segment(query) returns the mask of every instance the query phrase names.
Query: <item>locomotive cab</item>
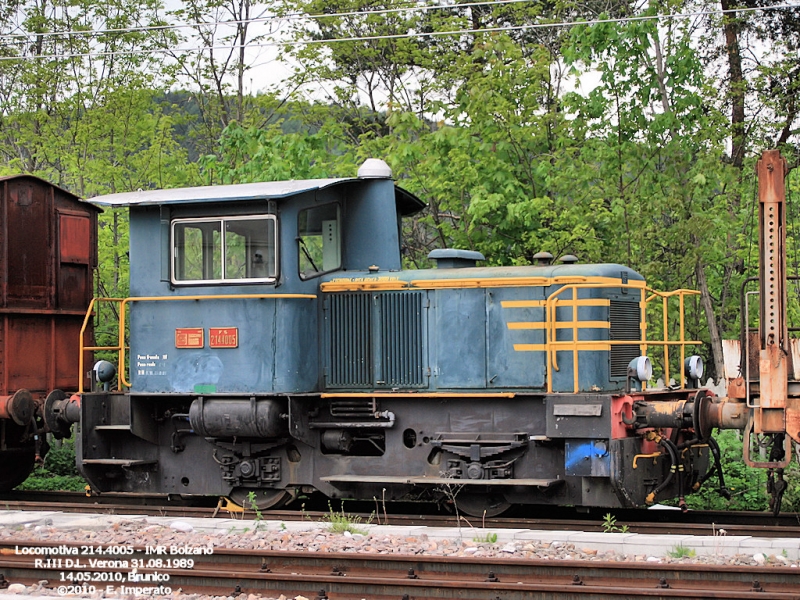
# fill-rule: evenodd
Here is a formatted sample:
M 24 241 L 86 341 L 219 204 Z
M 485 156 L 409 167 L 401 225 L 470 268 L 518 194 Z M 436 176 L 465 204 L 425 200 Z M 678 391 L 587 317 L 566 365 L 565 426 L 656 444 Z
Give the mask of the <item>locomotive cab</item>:
M 123 304 L 133 331 L 130 348 L 130 389 L 132 393 L 307 393 L 319 390 L 317 293 L 321 275 L 347 270 L 366 269 L 374 263 L 385 269 L 400 269 L 399 217 L 422 208 L 422 203 L 384 177 L 267 183 L 121 194 L 96 200 L 104 206 L 129 206 L 130 215 L 131 298 Z

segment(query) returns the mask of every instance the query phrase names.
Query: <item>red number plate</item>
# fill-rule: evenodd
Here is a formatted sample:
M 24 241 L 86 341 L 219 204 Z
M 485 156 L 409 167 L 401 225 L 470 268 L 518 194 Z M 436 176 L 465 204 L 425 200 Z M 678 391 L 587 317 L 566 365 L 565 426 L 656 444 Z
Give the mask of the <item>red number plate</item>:
M 209 346 L 213 348 L 234 348 L 238 347 L 238 328 L 234 327 L 227 328 L 209 328 Z

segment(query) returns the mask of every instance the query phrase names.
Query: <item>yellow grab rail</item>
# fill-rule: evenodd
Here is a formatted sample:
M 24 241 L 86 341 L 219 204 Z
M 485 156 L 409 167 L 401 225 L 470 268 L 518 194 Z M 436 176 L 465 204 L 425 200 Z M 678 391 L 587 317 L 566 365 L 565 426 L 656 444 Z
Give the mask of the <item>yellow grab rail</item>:
M 645 287 L 640 280 L 629 283 L 566 283 L 544 300 L 545 320 L 543 327 L 546 336 L 545 343 L 541 349 L 545 351 L 547 388 L 548 394 L 553 392 L 553 370 L 558 371 L 557 352 L 571 350 L 573 354 L 573 381 L 575 394 L 579 389 L 579 350 L 606 350 L 615 345 L 639 345 L 642 355 L 646 354 L 648 345 L 663 346 L 665 383 L 669 383 L 669 346 L 680 346 L 681 364 L 685 361 L 685 347 L 689 345 L 701 345 L 701 340 L 686 340 L 684 312 L 686 296 L 700 294 L 694 290 L 681 289 L 670 292 L 661 292 Z M 316 299 L 316 294 L 224 294 L 219 295 L 161 296 L 118 298 L 94 298 L 90 304 L 81 331 L 79 368 L 80 374 L 78 390 L 83 393 L 84 352 L 92 350 L 109 350 L 119 352 L 119 387 L 131 387 L 125 375 L 125 322 L 128 305 L 134 302 L 188 301 L 262 299 Z M 650 293 L 644 300 L 639 302 L 641 313 L 640 320 L 641 340 L 578 340 L 578 330 L 587 324 L 578 320 L 578 291 L 584 289 L 599 289 L 628 288 Z M 114 346 L 83 346 L 84 334 L 96 302 L 119 302 L 118 344 Z M 649 303 L 657 298 L 662 298 L 663 324 L 663 340 L 648 340 L 646 308 Z M 668 327 L 668 300 L 676 295 L 679 299 L 679 339 L 670 341 Z M 556 321 L 559 296 L 568 291 L 572 292 L 572 298 L 563 300 L 563 305 L 572 308 L 572 318 L 568 321 Z M 556 337 L 558 328 L 572 329 L 572 340 L 558 341 Z M 519 306 L 531 304 L 527 300 Z M 681 387 L 685 385 L 680 377 Z
M 88 308 L 82 324 L 80 332 L 79 370 L 78 393 L 84 393 L 84 354 L 88 351 L 105 350 L 120 351 L 120 346 L 84 346 L 85 333 L 89 322 L 94 312 L 95 304 L 102 302 L 116 302 L 120 303 L 125 299 L 119 298 L 105 298 L 99 297 L 92 299 Z
M 603 284 L 591 283 L 565 285 L 554 292 L 545 300 L 546 337 L 544 347 L 547 364 L 547 392 L 553 393 L 553 371 L 559 371 L 556 352 L 573 350 L 573 393 L 579 392 L 579 350 L 606 350 L 615 345 L 639 344 L 642 355 L 646 354 L 648 345 L 664 346 L 665 363 L 665 383 L 669 383 L 669 346 L 680 346 L 682 365 L 685 358 L 685 346 L 690 345 L 699 345 L 703 343 L 698 340 L 685 340 L 684 299 L 686 295 L 699 295 L 696 290 L 681 289 L 670 292 L 661 292 L 642 286 L 642 282 L 630 283 L 607 283 Z M 577 300 L 578 290 L 585 289 L 601 289 L 603 288 L 626 288 L 650 292 L 649 296 L 639 303 L 641 311 L 640 322 L 641 336 L 640 340 L 578 340 L 578 329 L 585 326 L 585 322 L 579 321 Z M 648 340 L 646 335 L 647 329 L 646 305 L 655 298 L 662 298 L 664 315 L 663 322 L 664 331 L 662 340 Z M 667 303 L 668 299 L 675 296 L 679 297 L 680 309 L 679 340 L 669 340 Z M 572 312 L 572 320 L 566 321 L 556 321 L 559 296 L 567 291 L 572 292 L 572 298 L 564 300 L 565 304 L 571 300 Z M 559 323 L 566 323 L 568 328 L 572 328 L 572 340 L 559 341 L 555 338 Z M 681 389 L 685 386 L 681 378 Z
M 647 342 L 653 345 L 662 345 L 664 352 L 664 376 L 665 384 L 669 385 L 670 378 L 669 361 L 669 346 L 674 345 L 680 346 L 680 369 L 683 365 L 685 360 L 685 345 L 697 345 L 701 343 L 697 341 L 685 341 L 685 297 L 689 295 L 698 295 L 701 293 L 695 290 L 681 289 L 675 290 L 671 292 L 658 292 L 649 288 L 648 290 L 651 294 L 645 301 L 645 305 L 658 298 L 662 298 L 663 341 L 657 341 Z M 677 295 L 679 299 L 679 318 L 680 322 L 679 331 L 679 340 L 669 341 L 668 324 L 668 300 Z M 683 376 L 679 377 L 681 390 L 684 387 Z

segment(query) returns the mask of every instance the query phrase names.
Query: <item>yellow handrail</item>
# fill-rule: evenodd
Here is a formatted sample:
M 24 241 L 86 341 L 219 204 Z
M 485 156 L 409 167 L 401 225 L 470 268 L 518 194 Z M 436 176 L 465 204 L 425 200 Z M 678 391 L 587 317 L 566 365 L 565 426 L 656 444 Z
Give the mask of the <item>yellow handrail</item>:
M 638 340 L 605 340 L 579 341 L 577 333 L 582 322 L 578 320 L 578 305 L 573 306 L 571 321 L 567 322 L 573 331 L 572 340 L 560 341 L 556 340 L 557 322 L 557 304 L 560 295 L 568 291 L 572 292 L 572 300 L 577 300 L 577 292 L 582 289 L 623 288 L 648 291 L 651 295 L 640 303 L 641 314 L 640 319 L 641 338 L 638 342 L 642 356 L 646 354 L 648 345 L 663 346 L 665 359 L 665 381 L 669 383 L 669 359 L 668 348 L 673 345 L 680 346 L 682 365 L 685 358 L 685 346 L 703 344 L 698 340 L 685 340 L 684 301 L 685 296 L 700 294 L 694 290 L 681 289 L 670 292 L 659 292 L 643 286 L 641 282 L 627 283 L 620 282 L 603 284 L 591 283 L 564 285 L 549 296 L 545 302 L 546 336 L 545 345 L 547 389 L 548 393 L 553 392 L 553 370 L 558 371 L 557 352 L 561 350 L 573 351 L 573 393 L 579 392 L 579 350 L 594 349 L 603 350 L 615 345 L 630 345 Z M 655 298 L 662 298 L 664 315 L 663 322 L 664 332 L 662 340 L 648 340 L 646 336 L 647 326 L 646 308 L 648 303 Z M 668 299 L 678 295 L 680 303 L 680 331 L 678 340 L 669 340 L 667 303 Z M 682 377 L 680 387 L 684 387 Z
M 79 366 L 78 393 L 84 393 L 84 354 L 86 351 L 107 350 L 112 350 L 120 351 L 120 346 L 84 346 L 85 333 L 89 322 L 94 312 L 95 304 L 102 302 L 121 302 L 125 299 L 119 298 L 105 298 L 100 297 L 92 299 L 85 315 L 80 332 L 80 338 L 79 345 L 80 349 L 79 356 Z
M 573 390 L 576 394 L 579 389 L 579 350 L 594 349 L 603 350 L 615 345 L 639 344 L 642 355 L 646 354 L 648 345 L 664 346 L 664 369 L 665 381 L 669 383 L 669 346 L 680 346 L 681 364 L 685 361 L 685 346 L 690 345 L 700 345 L 702 341 L 685 339 L 684 300 L 686 296 L 700 294 L 694 290 L 681 289 L 670 292 L 659 292 L 643 286 L 641 281 L 629 283 L 566 283 L 545 300 L 545 344 L 547 391 L 553 393 L 553 370 L 558 371 L 557 352 L 562 350 L 573 351 Z M 119 387 L 131 387 L 125 373 L 126 346 L 125 341 L 125 322 L 128 303 L 141 302 L 264 299 L 316 299 L 316 294 L 225 294 L 218 295 L 162 296 L 116 298 L 94 298 L 90 304 L 81 329 L 79 369 L 80 373 L 78 389 L 80 394 L 84 391 L 83 386 L 84 352 L 91 350 L 109 350 L 119 352 Z M 578 340 L 578 331 L 582 323 L 578 318 L 577 291 L 584 289 L 606 289 L 610 288 L 642 290 L 651 293 L 640 304 L 641 314 L 640 318 L 641 340 Z M 84 346 L 83 342 L 86 329 L 95 307 L 95 302 L 119 302 L 118 344 L 114 346 Z M 572 292 L 572 319 L 566 323 L 572 331 L 572 340 L 557 341 L 557 304 L 560 296 L 568 291 Z M 662 299 L 663 323 L 663 340 L 648 340 L 646 336 L 647 328 L 646 308 L 649 303 L 658 298 Z M 668 298 L 679 297 L 680 310 L 679 339 L 670 341 L 668 327 Z M 681 376 L 681 388 L 685 384 Z
M 162 296 L 135 297 L 121 298 L 94 298 L 91 302 L 86 314 L 81 332 L 79 369 L 80 367 L 79 393 L 83 393 L 83 356 L 85 351 L 94 350 L 117 350 L 119 358 L 118 373 L 119 388 L 131 386 L 125 375 L 125 324 L 127 305 L 134 302 L 155 301 L 192 301 L 215 300 L 268 299 L 316 299 L 316 294 L 223 294 L 221 295 Z M 118 344 L 114 346 L 96 347 L 87 347 L 83 346 L 84 333 L 90 318 L 91 318 L 96 301 L 118 302 L 120 306 L 118 328 Z
M 680 368 L 682 368 L 685 360 L 685 347 L 688 345 L 698 345 L 702 343 L 698 341 L 689 341 L 685 340 L 685 297 L 689 295 L 700 295 L 699 291 L 680 288 L 671 292 L 660 292 L 647 288 L 652 294 L 645 299 L 645 308 L 648 303 L 657 298 L 662 298 L 663 341 L 649 341 L 648 343 L 655 345 L 662 345 L 664 352 L 664 376 L 665 384 L 669 385 L 670 378 L 669 355 L 669 346 L 677 344 L 680 348 Z M 679 340 L 673 342 L 669 341 L 668 332 L 668 300 L 677 295 L 679 299 Z M 684 388 L 683 376 L 679 376 L 680 388 Z

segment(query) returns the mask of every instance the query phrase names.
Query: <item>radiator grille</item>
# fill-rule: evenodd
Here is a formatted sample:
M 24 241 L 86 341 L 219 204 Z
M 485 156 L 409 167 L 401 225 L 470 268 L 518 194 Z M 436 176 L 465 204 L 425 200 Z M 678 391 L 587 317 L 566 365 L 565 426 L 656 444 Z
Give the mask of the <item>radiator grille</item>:
M 380 295 L 381 327 L 381 380 L 377 384 L 392 387 L 420 386 L 423 382 L 422 323 L 422 292 L 394 292 Z
M 611 300 L 609 309 L 610 335 L 610 340 L 641 340 L 640 320 L 641 316 L 641 310 L 638 302 L 619 301 Z M 636 345 L 612 345 L 610 353 L 610 377 L 614 378 L 621 377 L 626 377 L 628 363 L 640 355 L 640 345 Z
M 424 384 L 423 347 L 423 292 L 398 291 L 378 294 L 366 293 L 343 293 L 330 295 L 330 372 L 327 383 L 331 387 L 416 387 Z
M 371 312 L 370 308 L 371 294 L 366 293 L 330 295 L 331 369 L 328 384 L 332 386 L 365 387 L 371 386 L 373 379 L 371 339 Z

